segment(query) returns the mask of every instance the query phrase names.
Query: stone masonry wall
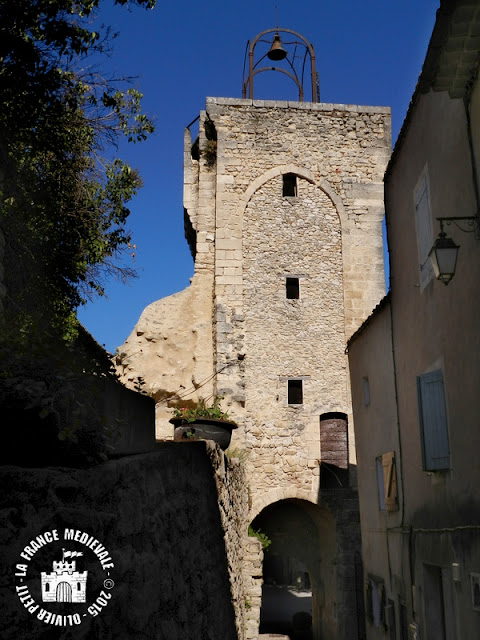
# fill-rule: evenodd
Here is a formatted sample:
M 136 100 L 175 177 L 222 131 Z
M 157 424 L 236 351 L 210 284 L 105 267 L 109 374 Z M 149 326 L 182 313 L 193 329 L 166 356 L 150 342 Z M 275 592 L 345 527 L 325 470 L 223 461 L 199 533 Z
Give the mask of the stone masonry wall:
M 3 311 L 4 305 L 3 301 L 7 292 L 4 282 L 4 271 L 3 260 L 5 249 L 5 238 L 1 228 L 0 229 L 0 313 L 4 312 Z
M 244 547 L 243 564 L 243 575 L 246 607 L 245 616 L 245 640 L 257 640 L 259 627 L 262 595 L 263 573 L 262 565 L 264 554 L 259 540 L 254 537 L 248 537 Z
M 246 536 L 246 514 L 248 506 L 243 472 L 238 462 L 228 460 L 208 442 L 166 443 L 155 453 L 127 457 L 88 469 L 0 467 L 0 479 L 3 489 L 0 507 L 2 522 L 1 545 L 0 602 L 2 610 L 1 638 L 7 640 L 29 637 L 33 640 L 71 637 L 107 640 L 111 638 L 187 640 L 237 640 L 244 625 L 245 598 L 241 568 L 243 541 Z M 111 600 L 97 617 L 82 616 L 88 605 L 83 605 L 81 625 L 73 630 L 41 622 L 24 608 L 15 591 L 15 567 L 25 546 L 43 532 L 67 527 L 91 533 L 108 550 L 115 565 L 111 575 L 115 583 Z M 44 566 L 33 567 L 39 550 L 31 561 L 23 585 L 28 585 L 32 597 L 42 606 L 39 571 L 46 571 Z M 86 597 L 91 603 L 96 597 L 92 574 Z
M 5 247 L 6 243 L 4 234 L 2 221 L 0 218 L 0 313 L 4 312 L 4 300 L 7 293 L 5 282 L 4 257 L 5 253 Z M 3 182 L 4 178 L 4 172 L 2 167 L 0 170 L 0 186 Z M 0 151 L 0 157 L 3 165 L 5 160 L 4 155 L 6 154 L 2 151 Z M 2 201 L 0 196 L 0 205 Z
M 383 172 L 390 153 L 390 123 L 389 108 L 208 98 L 206 111 L 217 130 L 215 258 L 215 331 L 217 392 L 225 397 L 230 412 L 243 426 L 234 436 L 249 452 L 247 462 L 253 500 L 268 501 L 264 492 L 272 491 L 271 501 L 279 498 L 278 490 L 292 493 L 292 487 L 315 502 L 318 495 L 320 449 L 319 416 L 326 412 L 339 411 L 349 416 L 350 463 L 355 464 L 354 443 L 345 349 L 346 340 L 369 313 L 384 293 L 381 223 L 383 215 Z M 287 378 L 302 378 L 305 402 L 299 407 L 287 406 Z M 285 276 L 299 276 L 301 293 L 299 300 L 285 300 Z M 297 197 L 282 197 L 282 174 L 297 175 Z
M 306 180 L 298 179 L 298 198 L 282 198 L 282 176 L 274 176 L 253 194 L 244 213 L 243 247 L 245 363 L 244 381 L 246 398 L 245 425 L 250 473 L 259 489 L 295 486 L 309 491 L 318 489 L 311 481 L 319 478 L 319 415 L 327 411 L 349 411 L 349 401 L 346 394 L 345 332 L 343 312 L 343 283 L 340 220 L 332 203 L 323 191 Z M 287 378 L 303 378 L 303 405 L 287 406 Z M 287 274 L 299 276 L 300 299 L 286 299 L 285 283 Z
M 248 497 L 244 465 L 236 458 L 227 458 L 221 450 L 207 441 L 207 451 L 211 460 L 218 497 L 218 503 L 226 550 L 232 602 L 235 613 L 235 622 L 239 640 L 245 638 L 245 630 L 249 617 L 249 599 L 252 591 L 249 576 L 245 576 L 244 556 L 248 554 L 251 538 L 247 536 L 248 524 Z

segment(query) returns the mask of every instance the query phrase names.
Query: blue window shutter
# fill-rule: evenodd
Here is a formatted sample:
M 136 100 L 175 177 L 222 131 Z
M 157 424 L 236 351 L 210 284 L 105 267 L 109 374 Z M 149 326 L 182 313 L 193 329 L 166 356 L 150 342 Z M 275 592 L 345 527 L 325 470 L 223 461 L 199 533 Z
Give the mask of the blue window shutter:
M 438 370 L 421 375 L 417 378 L 417 382 L 420 422 L 422 441 L 423 462 L 425 470 L 441 470 L 450 468 L 450 457 L 444 393 L 442 370 Z
M 431 262 L 428 258 L 428 255 L 433 243 L 428 184 L 427 176 L 425 173 L 414 195 L 417 243 L 419 264 L 420 276 L 420 290 L 422 291 L 424 288 L 433 277 L 433 268 Z

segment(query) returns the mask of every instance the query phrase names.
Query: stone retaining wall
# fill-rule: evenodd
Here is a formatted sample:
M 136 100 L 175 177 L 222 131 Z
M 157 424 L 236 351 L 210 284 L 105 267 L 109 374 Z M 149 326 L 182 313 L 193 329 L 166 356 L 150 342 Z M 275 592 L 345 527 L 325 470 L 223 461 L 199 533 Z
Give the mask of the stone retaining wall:
M 245 628 L 250 618 L 248 605 L 252 592 L 249 576 L 245 574 L 246 567 L 244 561 L 248 557 L 252 539 L 247 534 L 249 506 L 245 472 L 243 464 L 236 458 L 227 458 L 221 450 L 207 442 L 207 451 L 211 460 L 217 490 L 219 510 L 227 555 L 228 569 L 232 601 L 235 613 L 236 626 L 239 639 L 243 639 L 245 635 Z M 258 605 L 258 620 L 259 615 L 260 605 Z M 254 572 L 258 573 L 257 565 Z M 256 630 L 258 634 L 258 621 Z M 249 567 L 247 561 L 247 573 Z
M 260 541 L 254 537 L 248 537 L 244 550 L 243 574 L 244 582 L 246 610 L 245 617 L 246 619 L 244 640 L 257 640 L 259 628 L 261 603 L 262 599 L 263 569 L 262 567 L 264 555 Z
M 88 469 L 51 468 L 31 469 L 8 466 L 0 467 L 0 482 L 3 488 L 0 510 L 3 526 L 1 533 L 1 599 L 3 626 L 0 635 L 5 640 L 60 638 L 73 637 L 70 630 L 41 622 L 23 606 L 16 594 L 15 565 L 25 561 L 19 556 L 25 546 L 43 532 L 71 528 L 89 533 L 107 549 L 115 565 L 112 574 L 115 584 L 108 606 L 96 617 L 86 616 L 76 630 L 75 638 L 103 639 L 158 640 L 237 640 L 244 623 L 244 606 L 243 579 L 240 569 L 243 537 L 246 533 L 246 525 L 243 519 L 248 505 L 242 471 L 238 462 L 227 460 L 207 442 L 191 443 L 166 443 L 155 453 L 127 457 Z M 34 558 L 28 565 L 31 569 L 22 583 L 42 607 L 39 571 L 52 570 L 47 566 L 33 572 Z M 94 601 L 96 594 L 87 586 L 87 598 Z M 77 605 L 83 612 L 87 605 Z

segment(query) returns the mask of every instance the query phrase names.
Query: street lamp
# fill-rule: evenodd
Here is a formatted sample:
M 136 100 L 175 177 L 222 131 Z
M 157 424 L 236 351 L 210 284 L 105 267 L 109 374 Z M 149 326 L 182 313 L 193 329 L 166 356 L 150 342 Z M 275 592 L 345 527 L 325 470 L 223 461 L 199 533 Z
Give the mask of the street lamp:
M 452 238 L 449 238 L 444 231 L 444 223 L 450 224 L 451 222 L 462 221 L 468 221 L 469 225 L 475 228 L 471 230 L 476 230 L 476 225 L 479 219 L 475 216 L 464 217 L 445 217 L 437 218 L 440 224 L 440 233 L 428 255 L 431 261 L 435 277 L 446 285 L 448 284 L 455 274 L 456 265 L 458 253 L 460 246 L 455 243 Z M 462 231 L 467 232 L 468 230 L 457 227 Z

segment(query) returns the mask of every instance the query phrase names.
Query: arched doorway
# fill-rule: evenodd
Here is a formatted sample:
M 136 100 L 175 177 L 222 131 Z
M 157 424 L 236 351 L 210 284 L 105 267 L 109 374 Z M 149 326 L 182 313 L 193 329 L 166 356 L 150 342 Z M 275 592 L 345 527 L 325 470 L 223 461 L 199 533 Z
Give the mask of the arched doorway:
M 262 604 L 260 616 L 260 633 L 284 633 L 294 640 L 319 640 L 326 637 L 336 637 L 337 628 L 335 616 L 336 590 L 336 543 L 335 520 L 328 508 L 297 499 L 285 499 L 267 506 L 252 522 L 252 529 L 264 532 L 272 542 L 264 552 L 263 571 Z
M 72 602 L 72 589 L 70 584 L 66 582 L 61 582 L 57 585 L 56 594 L 56 602 Z
M 337 412 L 324 413 L 320 417 L 320 440 L 321 454 L 320 485 L 321 489 L 327 489 L 331 488 L 336 489 L 349 486 L 348 429 L 348 420 L 346 414 Z

